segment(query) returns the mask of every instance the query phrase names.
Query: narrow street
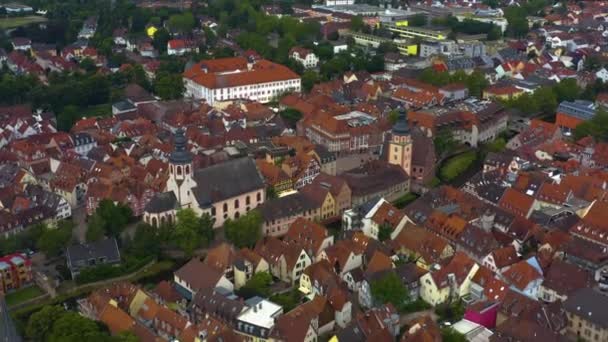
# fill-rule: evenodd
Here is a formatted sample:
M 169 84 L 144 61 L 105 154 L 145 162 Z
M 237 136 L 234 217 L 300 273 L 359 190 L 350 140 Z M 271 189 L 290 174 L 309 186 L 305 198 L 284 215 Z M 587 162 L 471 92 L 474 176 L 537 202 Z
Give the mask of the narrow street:
M 73 233 L 74 238 L 80 243 L 86 243 L 86 235 L 87 229 L 86 218 L 87 216 L 85 207 L 81 207 L 73 208 L 72 213 L 72 218 L 74 222 L 75 226 Z

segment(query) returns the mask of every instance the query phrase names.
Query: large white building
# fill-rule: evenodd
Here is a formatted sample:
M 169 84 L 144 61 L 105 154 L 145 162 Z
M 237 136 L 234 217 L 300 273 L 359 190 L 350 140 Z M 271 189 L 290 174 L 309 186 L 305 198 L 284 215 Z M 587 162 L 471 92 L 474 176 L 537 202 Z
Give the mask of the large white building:
M 212 106 L 215 102 L 228 101 L 238 99 L 247 99 L 265 103 L 287 92 L 299 92 L 301 88 L 301 80 L 300 76 L 285 66 L 265 60 L 247 60 L 244 56 L 201 61 L 184 72 L 184 79 L 187 97 L 204 100 Z

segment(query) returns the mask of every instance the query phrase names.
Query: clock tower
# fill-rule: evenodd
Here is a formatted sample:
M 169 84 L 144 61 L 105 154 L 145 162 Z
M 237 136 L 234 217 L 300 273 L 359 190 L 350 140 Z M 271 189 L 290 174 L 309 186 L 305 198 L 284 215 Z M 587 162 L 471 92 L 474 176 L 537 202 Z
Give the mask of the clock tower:
M 404 107 L 398 108 L 398 119 L 391 131 L 392 135 L 389 145 L 388 162 L 391 164 L 398 165 L 405 171 L 408 176 L 411 176 L 412 148 L 412 141 L 410 129 L 407 122 L 407 113 Z

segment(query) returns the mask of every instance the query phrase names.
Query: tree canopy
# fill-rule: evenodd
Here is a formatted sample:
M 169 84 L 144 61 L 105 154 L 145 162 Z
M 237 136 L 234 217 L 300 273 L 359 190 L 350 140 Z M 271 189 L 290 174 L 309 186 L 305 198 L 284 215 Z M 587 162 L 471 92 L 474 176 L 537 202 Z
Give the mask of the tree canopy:
M 90 241 L 95 241 L 107 236 L 118 237 L 126 227 L 132 216 L 132 210 L 126 205 L 120 203 L 116 204 L 112 200 L 104 199 L 100 201 L 94 214 L 90 216 L 88 221 L 87 240 Z
M 240 248 L 245 247 L 250 247 L 254 246 L 261 236 L 262 217 L 258 210 L 253 210 L 234 220 L 229 219 L 224 223 L 224 227 L 226 238 L 236 246 Z
M 73 311 L 67 311 L 61 307 L 57 306 L 46 306 L 31 315 L 27 323 L 25 332 L 27 337 L 35 341 L 68 342 L 73 341 L 75 342 L 84 340 L 97 341 L 129 341 L 129 334 L 123 334 L 115 338 L 110 337 L 108 331 L 94 321 L 87 318 Z
M 268 297 L 271 295 L 270 287 L 272 283 L 272 276 L 267 272 L 258 272 L 253 275 L 246 283 L 243 287 L 241 287 L 238 291 L 239 296 L 246 298 L 250 298 L 255 296 Z
M 390 272 L 378 280 L 372 281 L 371 288 L 372 295 L 376 303 L 381 304 L 391 303 L 397 308 L 402 308 L 410 299 L 408 291 L 399 278 L 394 272 Z
M 574 131 L 574 135 L 576 139 L 580 139 L 588 136 L 593 138 L 597 141 L 608 142 L 608 112 L 602 108 L 600 108 L 592 119 L 584 122 L 578 125 Z
M 177 217 L 175 226 L 171 238 L 172 242 L 189 256 L 194 252 L 194 250 L 203 246 L 207 246 L 213 238 L 213 222 L 210 216 L 206 214 L 199 218 L 192 209 L 188 208 L 186 209 L 182 209 L 177 212 Z

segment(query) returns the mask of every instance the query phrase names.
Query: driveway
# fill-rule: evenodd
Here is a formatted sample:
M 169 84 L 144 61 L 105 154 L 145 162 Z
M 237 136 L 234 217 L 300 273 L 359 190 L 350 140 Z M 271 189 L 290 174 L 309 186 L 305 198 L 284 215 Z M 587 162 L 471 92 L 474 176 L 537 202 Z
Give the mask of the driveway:
M 73 208 L 72 211 L 72 217 L 75 227 L 73 233 L 74 238 L 80 243 L 85 243 L 86 241 L 87 224 L 86 221 L 87 216 L 85 207 L 81 207 Z

